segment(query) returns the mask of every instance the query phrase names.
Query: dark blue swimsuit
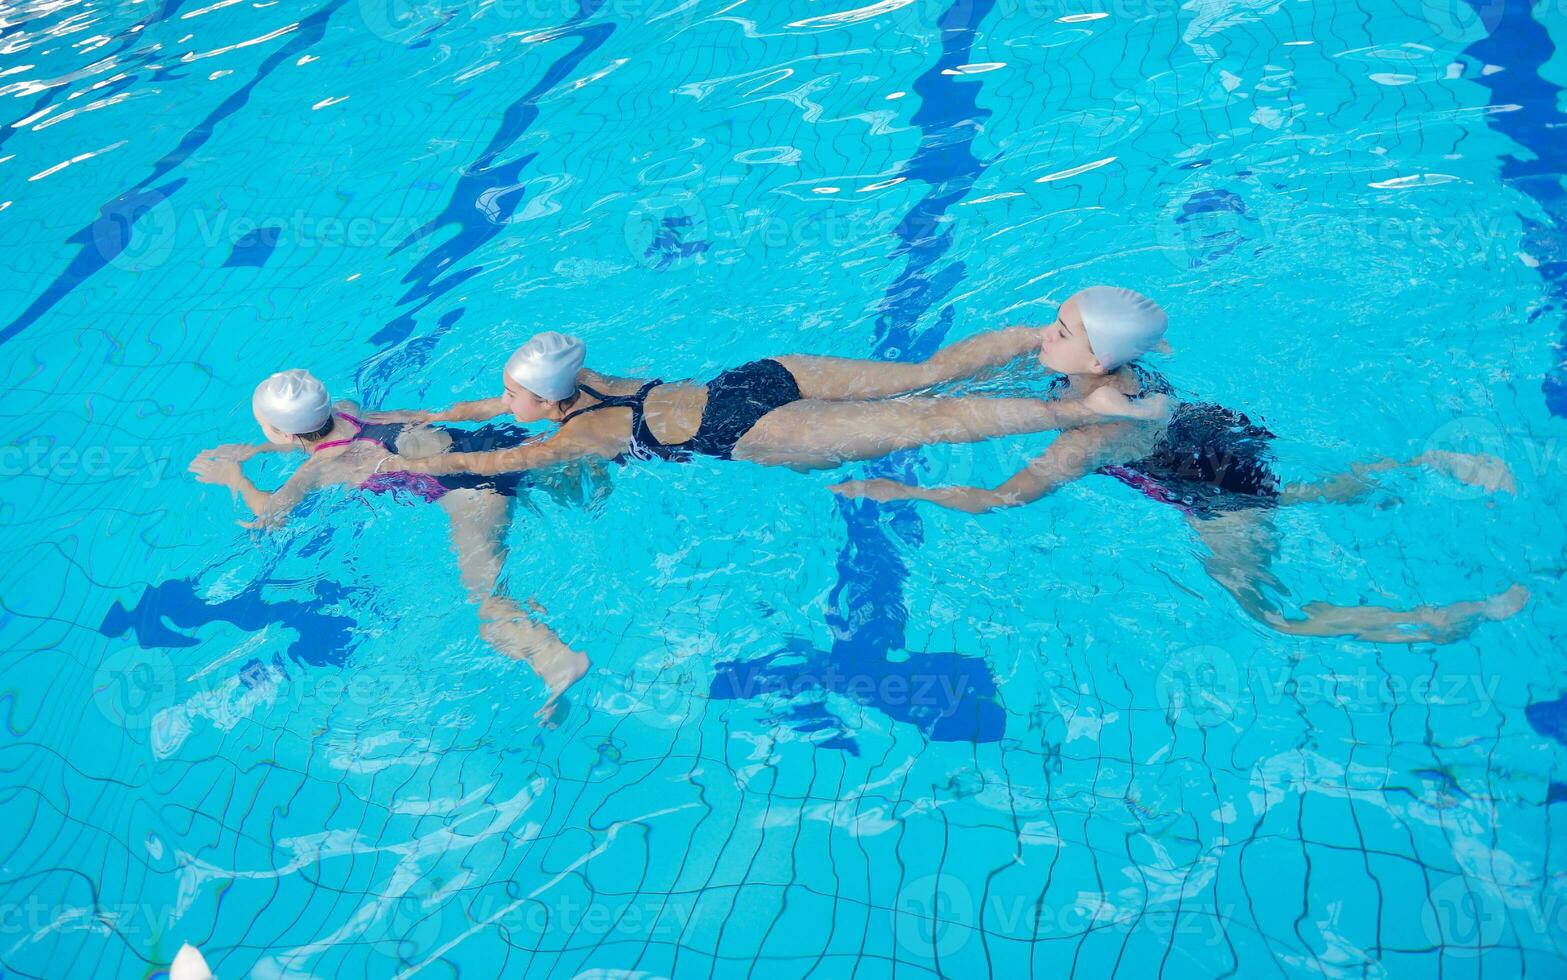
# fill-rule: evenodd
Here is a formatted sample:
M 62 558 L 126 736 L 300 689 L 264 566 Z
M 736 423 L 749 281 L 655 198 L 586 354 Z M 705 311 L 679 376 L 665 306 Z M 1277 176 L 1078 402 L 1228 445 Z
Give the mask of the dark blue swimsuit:
M 444 474 L 437 476 L 396 472 L 374 474 L 361 488 L 375 492 L 407 491 L 434 501 L 442 492 L 459 489 L 492 490 L 504 496 L 514 497 L 529 484 L 526 473 L 507 473 L 490 476 L 466 473 Z M 491 423 L 474 430 L 434 426 L 451 437 L 450 453 L 477 453 L 512 448 L 527 441 L 529 433 L 515 426 Z M 365 423 L 345 413 L 339 414 L 358 428 L 352 437 L 318 445 L 314 451 L 349 442 L 370 441 L 378 443 L 389 452 L 397 452 L 397 439 L 407 426 L 402 423 Z
M 1142 458 L 1119 465 L 1102 467 L 1098 472 L 1115 478 L 1154 499 L 1176 506 L 1191 516 L 1206 519 L 1230 512 L 1276 505 L 1280 483 L 1272 468 L 1273 457 L 1270 446 L 1275 434 L 1238 412 L 1214 404 L 1180 402 L 1154 449 Z M 1172 385 L 1157 373 L 1132 365 L 1142 387 L 1134 399 L 1151 394 L 1174 394 Z
M 562 426 L 579 415 L 607 408 L 629 408 L 632 413 L 629 452 L 634 458 L 685 461 L 698 454 L 729 460 L 737 443 L 764 416 L 776 408 L 801 399 L 800 388 L 792 375 L 778 360 L 764 359 L 724 372 L 707 385 L 707 400 L 697 432 L 683 444 L 664 444 L 652 434 L 645 417 L 645 403 L 648 393 L 663 382 L 659 380 L 648 381 L 633 395 L 606 395 L 586 385 L 579 385 L 580 389 L 598 400 L 597 404 L 568 413 L 561 421 Z

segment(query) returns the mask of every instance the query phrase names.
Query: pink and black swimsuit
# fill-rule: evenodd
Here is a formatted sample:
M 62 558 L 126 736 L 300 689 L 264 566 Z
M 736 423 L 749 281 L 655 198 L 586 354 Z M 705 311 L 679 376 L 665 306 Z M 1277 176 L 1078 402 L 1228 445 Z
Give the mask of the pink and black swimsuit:
M 402 471 L 376 472 L 358 488 L 374 493 L 401 493 L 433 502 L 455 489 L 491 490 L 506 496 L 516 496 L 528 483 L 525 474 L 515 473 L 487 476 L 467 473 L 435 475 Z M 452 438 L 451 452 L 484 452 L 513 447 L 527 441 L 527 433 L 513 425 L 490 424 L 472 431 L 443 426 L 437 427 Z M 349 438 L 332 440 L 318 444 L 311 452 L 361 441 L 375 442 L 391 454 L 396 452 L 397 438 L 406 426 L 400 423 L 367 423 L 347 413 L 338 413 L 340 417 L 355 427 L 356 431 Z
M 1215 404 L 1180 402 L 1154 450 L 1141 459 L 1098 469 L 1099 473 L 1116 479 L 1150 498 L 1176 507 L 1188 514 L 1205 520 L 1228 512 L 1274 506 L 1279 495 L 1279 481 L 1273 469 L 1270 444 L 1275 434 L 1240 413 Z M 1133 365 L 1143 389 L 1134 398 L 1152 394 L 1174 394 L 1172 386 L 1161 375 Z

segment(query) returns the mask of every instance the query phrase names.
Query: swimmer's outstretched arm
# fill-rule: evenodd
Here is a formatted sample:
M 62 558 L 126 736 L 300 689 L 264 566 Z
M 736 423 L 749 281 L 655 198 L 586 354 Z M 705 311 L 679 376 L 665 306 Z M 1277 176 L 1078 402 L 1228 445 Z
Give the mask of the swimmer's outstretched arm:
M 438 411 L 418 409 L 414 410 L 382 410 L 365 413 L 364 421 L 382 424 L 391 423 L 475 422 L 487 421 L 507 413 L 503 398 L 498 397 L 459 402 L 447 409 Z
M 789 355 L 777 358 L 794 376 L 804 398 L 833 401 L 882 399 L 924 390 L 955 381 L 978 377 L 1040 349 L 1042 328 L 1017 326 L 982 333 L 943 348 L 924 361 L 915 362 L 874 360 L 803 355 Z
M 223 486 L 242 499 L 256 517 L 252 522 L 239 522 L 246 527 L 277 527 L 305 497 L 310 491 L 321 485 L 321 468 L 307 464 L 296 470 L 278 490 L 271 492 L 261 490 L 244 473 L 237 461 L 199 457 L 189 466 L 199 482 Z
M 238 443 L 232 444 L 222 444 L 203 451 L 195 459 L 199 461 L 235 462 L 239 463 L 261 454 L 270 453 L 289 453 L 302 450 L 303 446 L 296 443 L 274 443 L 269 442 L 257 444 Z
M 256 515 L 252 522 L 240 522 L 242 526 L 259 529 L 272 530 L 282 526 L 289 514 L 302 503 L 309 493 L 329 482 L 323 479 L 325 472 L 323 467 L 306 464 L 297 469 L 281 487 L 269 494 L 262 491 L 256 491 L 263 499 L 257 499 L 258 507 L 247 496 L 247 503 Z
M 403 471 L 427 473 L 435 475 L 460 474 L 494 475 L 548 467 L 587 457 L 615 455 L 615 451 L 583 443 L 570 437 L 557 434 L 545 440 L 527 443 L 509 449 L 475 453 L 447 453 L 416 459 L 400 456 L 396 468 Z
M 386 410 L 367 413 L 364 417 L 366 421 L 377 423 L 485 422 L 510 413 L 502 396 L 488 398 L 459 402 L 444 410 Z M 581 380 L 595 387 L 607 388 L 625 380 L 583 369 L 580 374 Z
M 1040 327 L 1014 326 L 981 333 L 940 349 L 921 365 L 928 374 L 927 384 L 934 385 L 978 376 L 989 369 L 1002 367 L 1022 356 L 1039 353 L 1043 331 Z
M 492 397 L 483 399 L 459 402 L 444 411 L 435 413 L 431 420 L 438 421 L 486 421 L 508 413 L 502 397 Z
M 994 489 L 966 486 L 921 487 L 887 479 L 855 480 L 834 485 L 830 489 L 842 496 L 882 501 L 911 500 L 930 502 L 951 509 L 973 514 L 1026 505 L 1039 499 L 1103 466 L 1128 458 L 1126 437 L 1136 429 L 1131 423 L 1112 423 L 1070 430 L 1062 433 L 1045 454 L 1035 459 L 1024 469 Z

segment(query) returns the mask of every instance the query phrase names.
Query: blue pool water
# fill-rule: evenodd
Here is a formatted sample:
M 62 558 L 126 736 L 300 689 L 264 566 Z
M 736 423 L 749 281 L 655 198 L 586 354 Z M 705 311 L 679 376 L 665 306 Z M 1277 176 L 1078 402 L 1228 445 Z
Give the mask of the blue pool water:
M 1182 5 L 1011 0 L 746 4 L 719 0 L 22 3 L 0 7 L 0 343 L 5 385 L 0 622 L 0 977 L 153 977 L 190 941 L 222 977 L 553 976 L 1560 976 L 1567 972 L 1567 665 L 1563 661 L 1567 198 L 1563 192 L 1567 9 L 1552 0 L 1193 0 Z M 1443 646 L 1289 638 L 1261 628 L 1211 579 L 1179 513 L 1094 477 L 1029 508 L 988 516 L 839 502 L 825 487 L 839 478 L 712 461 L 613 468 L 576 498 L 527 497 L 513 527 L 507 585 L 594 660 L 559 728 L 539 729 L 540 683 L 480 640 L 438 509 L 347 493 L 325 494 L 282 534 L 253 539 L 224 491 L 194 483 L 184 466 L 204 446 L 257 438 L 247 395 L 266 373 L 301 365 L 371 407 L 437 406 L 493 393 L 500 357 L 540 328 L 581 334 L 602 371 L 700 379 L 753 358 L 796 351 L 900 360 L 1001 324 L 1038 321 L 1078 287 L 1132 285 L 1168 306 L 1175 352 L 1159 365 L 1186 388 L 1267 421 L 1291 479 L 1434 449 L 1494 452 L 1513 466 L 1518 493 L 1489 496 L 1436 475 L 1397 475 L 1361 505 L 1283 510 L 1277 570 L 1293 603 L 1442 604 L 1525 584 L 1535 597 L 1520 615 Z M 1050 443 L 1042 436 L 913 454 L 852 469 L 927 482 L 995 482 Z

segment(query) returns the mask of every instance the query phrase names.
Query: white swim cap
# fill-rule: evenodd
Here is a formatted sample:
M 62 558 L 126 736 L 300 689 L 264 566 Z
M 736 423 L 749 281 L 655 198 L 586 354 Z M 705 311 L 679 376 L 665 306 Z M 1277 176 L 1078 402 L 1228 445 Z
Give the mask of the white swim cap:
M 535 336 L 517 350 L 506 363 L 505 372 L 514 382 L 543 399 L 562 402 L 577 391 L 577 375 L 583 365 L 585 357 L 585 344 L 579 339 L 552 330 Z
M 170 980 L 214 980 L 209 966 L 197 948 L 187 943 L 182 945 L 169 969 L 168 976 Z
M 294 369 L 273 374 L 258 386 L 253 397 L 253 407 L 257 416 L 263 421 L 287 434 L 296 435 L 316 432 L 325 426 L 332 415 L 332 403 L 323 384 L 304 369 Z
M 1078 293 L 1075 297 L 1089 343 L 1097 359 L 1106 370 L 1114 370 L 1138 358 L 1156 346 L 1164 335 L 1168 322 L 1165 312 L 1156 302 L 1130 289 L 1096 285 Z

